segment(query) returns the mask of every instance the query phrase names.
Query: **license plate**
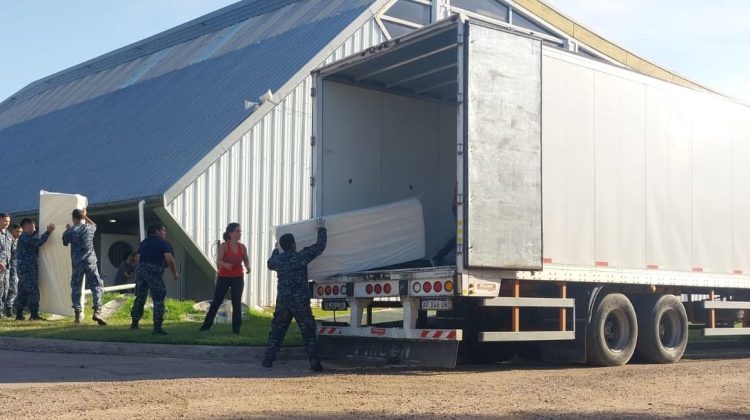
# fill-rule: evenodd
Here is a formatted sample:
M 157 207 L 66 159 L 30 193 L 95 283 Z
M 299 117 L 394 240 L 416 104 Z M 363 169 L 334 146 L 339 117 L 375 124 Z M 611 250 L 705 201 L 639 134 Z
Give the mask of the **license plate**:
M 322 301 L 322 309 L 326 311 L 332 311 L 347 310 L 347 304 L 346 300 L 342 299 L 333 300 L 328 299 Z
M 452 310 L 452 301 L 447 299 L 422 299 L 421 302 L 421 310 Z

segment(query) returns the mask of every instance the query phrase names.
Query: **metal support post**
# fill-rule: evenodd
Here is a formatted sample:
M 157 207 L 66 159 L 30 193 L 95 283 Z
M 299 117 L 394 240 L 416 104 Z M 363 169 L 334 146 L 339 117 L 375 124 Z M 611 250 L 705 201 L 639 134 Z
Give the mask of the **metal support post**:
M 516 306 L 512 310 L 512 320 L 513 332 L 520 332 L 520 307 Z M 514 280 L 513 285 L 513 296 L 516 298 L 520 298 L 520 280 Z
M 360 327 L 362 324 L 363 313 L 363 309 L 368 306 L 372 299 L 349 299 L 350 313 L 350 326 L 355 327 Z
M 567 308 L 562 307 L 559 309 L 560 313 L 560 331 L 566 331 Z M 567 284 L 563 282 L 559 284 L 560 290 L 560 298 L 565 299 L 567 298 Z
M 710 328 L 716 328 L 716 310 L 714 309 L 710 309 L 709 312 L 709 320 Z M 710 301 L 714 301 L 716 297 L 715 292 L 714 290 L 711 290 L 709 295 Z
M 414 329 L 416 328 L 420 302 L 419 299 L 407 297 L 402 297 L 403 313 L 403 329 Z

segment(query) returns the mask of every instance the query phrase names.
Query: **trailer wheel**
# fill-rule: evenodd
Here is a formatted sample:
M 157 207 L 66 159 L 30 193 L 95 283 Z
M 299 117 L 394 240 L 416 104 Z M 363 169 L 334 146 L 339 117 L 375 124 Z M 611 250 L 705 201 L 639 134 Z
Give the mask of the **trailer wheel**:
M 635 311 L 630 301 L 624 294 L 612 293 L 603 297 L 597 305 L 587 330 L 587 339 L 586 346 L 588 363 L 597 366 L 617 366 L 626 364 L 631 358 L 634 352 L 638 335 L 638 325 Z
M 637 305 L 637 316 L 639 324 L 638 343 L 636 347 L 636 354 L 646 362 L 664 364 L 677 362 L 683 356 L 688 340 L 688 321 L 685 309 L 680 300 L 674 295 L 649 296 Z

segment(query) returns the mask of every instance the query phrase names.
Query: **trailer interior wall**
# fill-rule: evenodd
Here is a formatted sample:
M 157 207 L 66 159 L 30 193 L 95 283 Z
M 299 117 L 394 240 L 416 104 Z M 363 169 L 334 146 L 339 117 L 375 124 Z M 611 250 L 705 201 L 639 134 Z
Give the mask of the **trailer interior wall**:
M 455 233 L 455 217 L 452 210 L 456 168 L 456 105 L 413 98 L 329 81 L 323 83 L 322 161 L 320 170 L 321 216 L 360 209 L 412 197 L 420 197 L 424 210 L 427 257 L 435 254 Z
M 696 279 L 705 279 L 708 273 L 735 275 L 750 274 L 750 108 L 715 95 L 688 89 L 546 47 L 543 54 L 543 221 L 545 263 L 550 267 L 575 268 L 595 267 L 599 270 L 619 269 L 658 272 L 681 272 Z M 671 281 L 682 282 L 678 276 Z

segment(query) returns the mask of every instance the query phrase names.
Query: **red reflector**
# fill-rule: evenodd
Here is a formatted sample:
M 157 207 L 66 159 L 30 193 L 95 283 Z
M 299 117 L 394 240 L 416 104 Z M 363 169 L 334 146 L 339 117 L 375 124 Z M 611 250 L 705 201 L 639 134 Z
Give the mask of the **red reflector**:
M 326 286 L 325 289 L 325 293 L 326 295 L 330 295 L 331 293 L 331 288 L 330 286 Z
M 317 289 L 318 296 L 319 295 L 323 295 L 324 293 L 324 288 L 323 286 L 319 286 Z
M 333 286 L 332 291 L 334 295 L 338 295 L 339 293 L 339 286 Z
M 439 281 L 435 281 L 433 287 L 435 292 L 441 292 L 442 290 L 442 283 Z
M 423 291 L 427 293 L 428 293 L 431 291 L 432 287 L 431 283 L 429 281 L 425 281 L 422 286 Z
M 389 294 L 391 292 L 392 288 L 390 284 L 386 283 L 383 287 L 383 289 L 384 293 Z
M 380 294 L 382 291 L 382 286 L 380 284 L 376 284 L 374 287 L 374 291 L 376 294 Z
M 369 284 L 366 287 L 366 293 L 368 294 L 372 294 L 373 292 L 373 285 Z

